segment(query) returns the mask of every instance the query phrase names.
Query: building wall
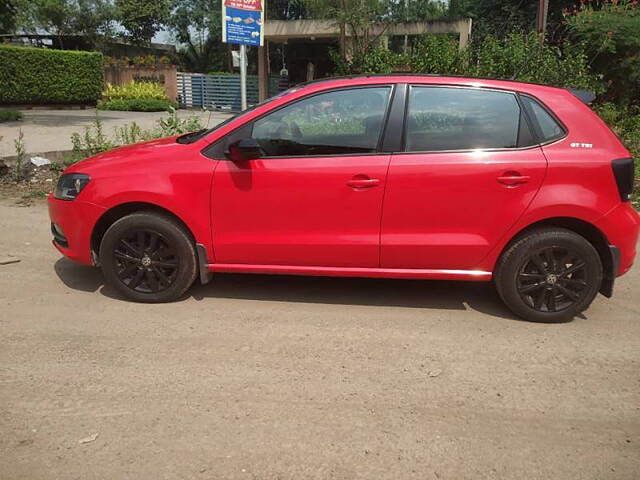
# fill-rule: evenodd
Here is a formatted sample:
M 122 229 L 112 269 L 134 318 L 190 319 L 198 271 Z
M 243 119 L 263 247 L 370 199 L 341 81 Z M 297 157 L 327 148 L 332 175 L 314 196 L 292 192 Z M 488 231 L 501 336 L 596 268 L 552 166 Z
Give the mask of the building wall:
M 131 66 L 109 65 L 104 67 L 105 82 L 114 85 L 125 85 L 134 81 L 150 81 L 162 84 L 170 100 L 176 101 L 177 97 L 177 86 L 176 65 L 140 66 Z

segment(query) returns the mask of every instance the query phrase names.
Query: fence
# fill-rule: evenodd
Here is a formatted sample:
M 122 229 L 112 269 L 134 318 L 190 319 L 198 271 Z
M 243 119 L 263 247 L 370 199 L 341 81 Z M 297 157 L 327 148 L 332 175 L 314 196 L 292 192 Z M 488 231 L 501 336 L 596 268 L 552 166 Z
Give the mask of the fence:
M 177 72 L 177 81 L 178 101 L 181 107 L 188 108 L 202 108 L 227 111 L 241 111 L 240 92 L 240 75 L 211 75 L 196 73 L 187 73 Z M 252 105 L 258 103 L 258 77 L 254 75 L 247 75 L 247 104 Z M 270 76 L 269 81 L 269 95 L 275 93 L 277 89 L 278 76 Z

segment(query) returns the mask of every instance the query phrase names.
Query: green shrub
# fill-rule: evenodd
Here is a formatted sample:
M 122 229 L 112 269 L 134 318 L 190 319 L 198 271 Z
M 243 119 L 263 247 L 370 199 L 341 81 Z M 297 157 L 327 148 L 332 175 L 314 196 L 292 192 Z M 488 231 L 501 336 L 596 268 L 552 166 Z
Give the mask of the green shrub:
M 21 112 L 13 110 L 0 110 L 0 123 L 5 122 L 13 121 L 17 121 L 21 120 L 23 116 Z
M 153 112 L 160 111 L 168 111 L 173 107 L 177 107 L 177 104 L 168 100 L 162 99 L 112 99 L 114 100 L 98 101 L 98 109 L 104 110 L 127 111 Z
M 352 55 L 344 60 L 337 50 L 331 50 L 329 55 L 335 66 L 336 73 L 339 75 L 345 75 L 369 73 L 376 74 L 387 74 L 392 72 L 395 68 L 403 63 L 404 56 L 396 54 L 381 46 L 372 46 L 368 51 L 366 55 Z
M 102 54 L 93 52 L 65 51 L 25 47 L 0 46 L 0 104 L 94 104 L 100 96 L 103 86 Z
M 536 33 L 525 34 L 514 33 L 501 38 L 487 35 L 482 41 L 460 50 L 456 39 L 441 35 L 427 35 L 418 40 L 408 60 L 411 70 L 417 73 L 452 74 L 474 77 L 508 79 L 515 77 L 519 80 L 558 86 L 567 86 L 589 90 L 600 94 L 603 90 L 601 76 L 592 74 L 589 68 L 588 59 L 580 45 L 568 43 L 562 49 L 546 44 L 540 47 Z
M 156 99 L 157 100 L 169 100 L 162 85 L 154 82 L 144 81 L 140 82 L 132 81 L 131 83 L 121 86 L 113 86 L 108 84 L 102 95 L 102 99 L 107 101 L 111 100 Z
M 102 122 L 97 113 L 93 125 L 85 128 L 82 134 L 76 132 L 71 135 L 72 153 L 64 159 L 64 164 L 69 165 L 93 155 L 107 151 L 120 146 L 148 140 L 182 134 L 200 130 L 204 127 L 197 116 L 191 116 L 187 118 L 179 118 L 176 108 L 170 108 L 167 116 L 159 119 L 157 123 L 157 127 L 151 130 L 142 130 L 135 122 L 116 127 L 114 133 L 114 138 L 110 138 L 105 134 Z
M 470 66 L 470 61 L 469 56 L 471 52 L 470 48 L 460 49 L 458 40 L 447 35 L 424 35 L 417 39 L 412 49 L 412 54 L 407 56 L 407 61 L 412 71 L 418 73 L 433 73 L 457 75 L 464 75 L 469 74 Z
M 533 32 L 528 34 L 511 34 L 501 39 L 491 36 L 486 36 L 472 54 L 475 60 L 469 69 L 472 76 L 510 79 L 515 74 L 518 80 L 551 85 L 579 88 L 599 93 L 603 91 L 601 76 L 592 74 L 589 67 L 589 61 L 581 45 L 567 42 L 562 50 L 547 43 L 540 47 L 537 34 Z
M 169 100 L 162 85 L 152 82 L 138 82 L 134 81 L 126 85 L 120 86 L 113 86 L 109 84 L 102 94 L 102 99 L 98 104 L 98 109 L 109 110 L 132 111 L 167 111 L 171 108 L 177 107 L 176 103 Z
M 566 19 L 571 37 L 584 43 L 593 70 L 602 74 L 609 87 L 607 96 L 621 103 L 631 103 L 640 104 L 640 6 L 637 1 L 622 0 L 620 1 L 604 2 L 599 9 L 590 6 L 590 2 L 581 2 L 581 7 L 572 14 L 567 14 Z
M 594 109 L 619 137 L 631 153 L 635 160 L 635 168 L 636 168 L 634 193 L 632 199 L 633 204 L 636 208 L 640 208 L 640 107 L 636 106 L 630 106 L 620 107 L 612 103 L 607 102 L 594 107 Z

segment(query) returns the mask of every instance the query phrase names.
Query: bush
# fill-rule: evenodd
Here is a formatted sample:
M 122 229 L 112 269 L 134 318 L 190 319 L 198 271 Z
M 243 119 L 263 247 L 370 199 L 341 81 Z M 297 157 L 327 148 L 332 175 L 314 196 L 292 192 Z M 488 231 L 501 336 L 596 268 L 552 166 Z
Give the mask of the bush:
M 134 81 L 126 85 L 120 86 L 113 86 L 109 84 L 103 93 L 102 99 L 98 104 L 98 109 L 109 110 L 132 111 L 166 111 L 177 106 L 175 102 L 171 102 L 168 98 L 162 85 L 152 82 L 136 82 Z
M 563 50 L 547 44 L 540 47 L 536 33 L 524 34 L 512 33 L 501 39 L 487 34 L 482 41 L 460 50 L 457 40 L 444 36 L 427 35 L 419 40 L 408 60 L 412 70 L 417 73 L 452 74 L 474 77 L 509 79 L 514 77 L 519 80 L 558 86 L 564 86 L 585 89 L 599 93 L 603 91 L 600 76 L 590 73 L 587 57 L 580 45 L 567 43 Z
M 102 95 L 102 99 L 107 101 L 112 100 L 152 99 L 163 100 L 168 100 L 168 98 L 163 87 L 159 83 L 145 81 L 139 82 L 134 81 L 126 85 L 120 86 L 113 86 L 108 84 Z
M 103 85 L 102 54 L 93 52 L 65 51 L 25 47 L 0 46 L 0 104 L 94 104 L 100 96 Z
M 396 54 L 381 46 L 372 46 L 368 51 L 366 55 L 350 55 L 347 59 L 343 59 L 337 50 L 330 51 L 330 57 L 334 64 L 338 75 L 345 75 L 369 73 L 376 74 L 386 74 L 390 73 L 403 62 L 404 58 L 403 56 Z
M 458 75 L 462 75 L 469 74 L 470 64 L 469 56 L 470 52 L 470 48 L 460 49 L 458 40 L 447 35 L 425 35 L 418 38 L 412 49 L 412 55 L 407 56 L 407 61 L 412 71 L 418 73 L 434 73 Z
M 168 100 L 162 99 L 115 99 L 98 102 L 98 109 L 104 110 L 121 111 L 134 111 L 145 112 L 168 111 L 172 108 L 176 108 L 177 104 Z
M 594 109 L 619 137 L 631 153 L 635 160 L 635 165 L 636 169 L 634 193 L 632 199 L 633 203 L 636 208 L 640 208 L 640 107 L 636 106 L 628 107 L 620 107 L 612 103 L 607 102 L 594 107 Z
M 198 117 L 179 118 L 176 108 L 170 108 L 168 116 L 162 118 L 157 121 L 157 127 L 151 130 L 142 130 L 135 122 L 116 127 L 114 138 L 110 138 L 105 134 L 102 122 L 97 113 L 93 125 L 85 128 L 82 134 L 76 132 L 71 135 L 71 141 L 73 146 L 72 153 L 65 160 L 65 164 L 71 164 L 93 155 L 107 151 L 116 147 L 148 140 L 187 133 L 203 129 L 203 125 Z
M 5 122 L 13 121 L 17 121 L 21 120 L 23 116 L 21 112 L 13 110 L 0 110 L 0 123 Z
M 608 97 L 622 103 L 630 103 L 640 104 L 640 8 L 637 1 L 622 1 L 605 2 L 599 10 L 594 8 L 583 2 L 581 8 L 571 15 L 566 16 L 569 31 L 572 37 L 584 43 L 590 58 L 593 70 L 602 74 L 609 86 Z

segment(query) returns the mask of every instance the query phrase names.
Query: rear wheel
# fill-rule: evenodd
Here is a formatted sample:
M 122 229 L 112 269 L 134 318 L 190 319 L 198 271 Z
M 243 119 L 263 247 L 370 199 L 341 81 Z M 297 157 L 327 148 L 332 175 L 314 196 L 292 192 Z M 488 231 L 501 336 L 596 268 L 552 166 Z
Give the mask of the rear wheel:
M 501 257 L 496 268 L 495 281 L 498 292 L 505 303 L 514 313 L 527 320 L 539 322 L 557 322 L 570 321 L 573 317 L 587 309 L 597 294 L 602 282 L 603 270 L 598 252 L 585 238 L 569 230 L 560 228 L 545 228 L 530 232 L 510 245 Z
M 151 303 L 172 301 L 180 297 L 194 282 L 197 272 L 196 254 L 191 237 L 181 224 L 170 217 L 152 212 L 140 212 L 123 217 L 112 224 L 103 237 L 100 248 L 100 261 L 106 282 L 126 297 L 132 300 Z

